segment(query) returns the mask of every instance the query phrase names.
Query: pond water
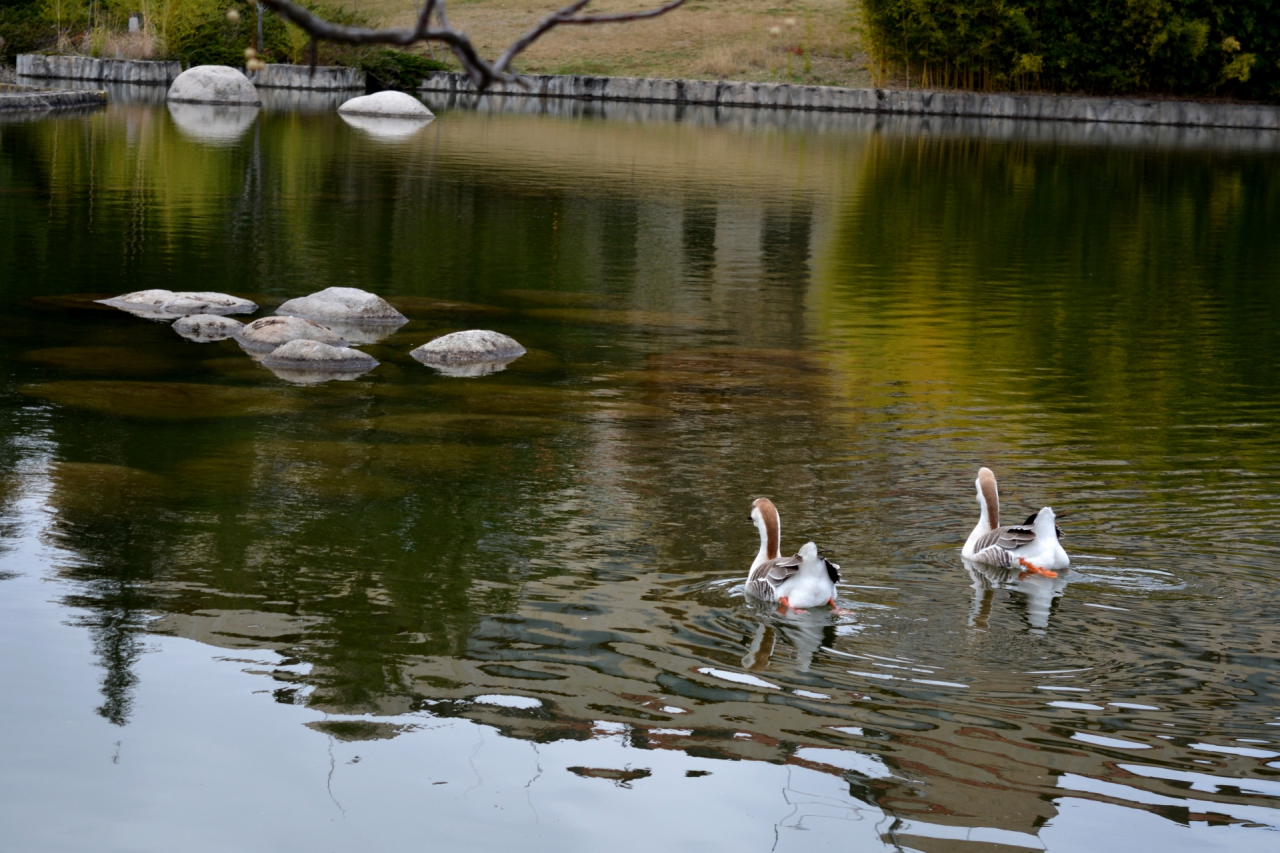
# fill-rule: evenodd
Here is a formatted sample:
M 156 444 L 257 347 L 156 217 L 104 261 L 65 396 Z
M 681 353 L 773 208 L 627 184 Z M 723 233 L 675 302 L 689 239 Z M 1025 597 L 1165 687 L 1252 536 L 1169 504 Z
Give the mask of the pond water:
M 525 102 L 440 103 L 437 121 L 412 133 L 352 126 L 306 99 L 240 115 L 180 111 L 122 96 L 106 110 L 0 123 L 0 755 L 0 817 L 6 850 L 251 851 L 440 848 L 756 850 L 1280 850 L 1280 673 L 1275 602 L 1280 594 L 1280 145 L 1265 136 Z M 365 349 L 382 364 L 356 380 L 294 385 L 255 363 L 232 342 L 191 344 L 166 327 L 90 301 L 143 288 L 226 291 L 272 307 L 327 286 L 358 286 L 388 297 L 412 322 Z M 744 598 L 740 586 L 759 542 L 747 512 L 761 494 L 778 504 L 786 553 L 811 539 L 843 567 L 842 613 L 781 616 Z M 996 470 L 1008 519 L 1053 505 L 1073 564 L 1056 579 L 1021 580 L 964 566 L 958 553 L 978 514 L 972 481 L 983 464 Z M 407 353 L 438 334 L 478 326 L 512 334 L 531 351 L 500 373 L 470 380 L 441 376 Z

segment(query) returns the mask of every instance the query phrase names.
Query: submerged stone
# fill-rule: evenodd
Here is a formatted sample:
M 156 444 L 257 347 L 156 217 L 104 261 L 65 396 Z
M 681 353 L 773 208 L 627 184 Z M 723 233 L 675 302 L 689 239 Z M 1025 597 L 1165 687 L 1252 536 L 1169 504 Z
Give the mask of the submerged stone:
M 500 292 L 506 296 L 533 303 L 547 305 L 564 307 L 583 306 L 596 306 L 607 301 L 607 297 L 600 294 L 580 292 L 538 290 L 534 289 L 506 289 Z
M 410 414 L 386 415 L 360 422 L 360 428 L 374 433 L 383 432 L 401 435 L 439 435 L 508 439 L 557 434 L 575 427 L 575 422 L 544 417 L 516 415 L 487 415 L 441 412 L 423 412 Z
M 509 309 L 496 306 L 474 303 L 415 296 L 395 297 L 394 306 L 408 316 L 420 318 L 429 318 L 437 315 L 458 316 L 482 315 L 487 316 L 503 316 L 512 313 Z
M 291 316 L 262 317 L 245 325 L 236 334 L 236 341 L 245 349 L 251 352 L 270 353 L 285 344 L 295 340 L 309 340 L 339 348 L 346 348 L 349 344 L 342 336 L 327 327 L 312 320 Z
M 696 330 L 705 328 L 707 324 L 695 317 L 665 312 L 634 310 L 622 310 L 591 308 L 536 308 L 528 311 L 528 316 L 538 319 L 576 325 L 597 325 L 647 327 L 659 327 Z
M 412 351 L 411 355 L 420 362 L 434 367 L 447 375 L 467 377 L 479 376 L 500 371 L 511 361 L 526 353 L 525 348 L 509 336 L 489 330 L 468 330 L 445 335 L 435 339 Z
M 333 346 L 312 340 L 295 339 L 278 347 L 262 359 L 261 363 L 282 379 L 302 384 L 311 384 L 336 379 L 353 379 L 377 366 L 379 362 L 371 356 L 358 350 Z
M 153 374 L 176 370 L 181 363 L 165 356 L 127 347 L 109 346 L 76 346 L 32 350 L 22 354 L 21 359 L 28 362 L 70 371 L 101 373 L 107 372 L 130 374 L 148 373 Z
M 160 289 L 150 289 L 96 301 L 144 318 L 170 321 L 177 317 L 200 314 L 219 315 L 251 313 L 259 306 L 248 300 L 218 292 L 176 292 Z
M 189 69 L 178 76 L 170 86 L 167 96 L 168 101 L 208 104 L 261 105 L 261 100 L 256 89 L 244 74 L 237 69 L 226 66 L 200 65 Z
M 435 116 L 421 101 L 404 92 L 386 90 L 372 94 L 356 97 L 346 101 L 338 109 L 339 114 L 419 119 L 428 121 Z
M 342 287 L 331 287 L 307 296 L 289 300 L 275 310 L 278 315 L 300 317 L 317 321 L 333 327 L 331 321 L 344 323 L 396 328 L 409 320 L 385 300 L 374 294 L 356 288 Z
M 254 416 L 296 411 L 306 405 L 302 399 L 281 394 L 278 389 L 240 387 L 212 384 L 136 381 L 82 380 L 45 383 L 22 387 L 21 393 L 67 406 L 119 417 L 172 420 L 190 420 L 224 417 Z
M 113 307 L 102 304 L 105 299 L 112 298 L 105 294 L 95 293 L 91 294 L 69 294 L 46 296 L 35 296 L 28 300 L 32 306 L 42 310 L 86 310 L 106 312 Z
M 149 500 L 160 496 L 168 483 L 160 476 L 134 468 L 114 464 L 59 461 L 52 465 L 49 472 L 52 488 L 49 503 L 63 513 L 74 513 L 76 522 L 85 520 L 84 515 L 100 516 L 130 512 L 135 508 L 131 505 L 136 499 Z M 59 521 L 67 521 L 64 514 Z
M 233 337 L 243 328 L 244 324 L 225 316 L 206 314 L 198 314 L 181 318 L 173 323 L 173 328 L 178 334 L 189 340 L 200 343 L 218 341 Z

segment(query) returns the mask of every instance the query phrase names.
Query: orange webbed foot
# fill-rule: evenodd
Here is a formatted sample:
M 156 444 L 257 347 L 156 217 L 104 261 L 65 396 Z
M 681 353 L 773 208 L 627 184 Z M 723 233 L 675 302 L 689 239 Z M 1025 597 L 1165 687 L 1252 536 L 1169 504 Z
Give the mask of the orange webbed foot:
M 1029 562 L 1024 558 L 1019 558 L 1019 564 L 1023 566 L 1025 570 L 1020 576 L 1020 579 L 1024 579 L 1029 576 L 1033 575 L 1037 575 L 1049 578 L 1057 578 L 1058 576 L 1056 572 L 1037 566 Z
M 777 612 L 781 615 L 796 614 L 807 614 L 808 610 L 792 607 L 787 597 L 785 596 L 779 599 L 780 606 Z
M 837 605 L 835 599 L 831 598 L 828 603 L 834 615 L 848 615 L 853 611 L 841 608 Z

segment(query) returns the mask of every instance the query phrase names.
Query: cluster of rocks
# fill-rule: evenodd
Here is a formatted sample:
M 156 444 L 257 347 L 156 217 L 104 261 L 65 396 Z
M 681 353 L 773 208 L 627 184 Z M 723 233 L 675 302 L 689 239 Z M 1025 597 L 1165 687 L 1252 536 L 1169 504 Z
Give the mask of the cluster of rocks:
M 183 71 L 170 85 L 167 97 L 173 117 L 199 137 L 219 138 L 219 129 L 226 125 L 228 136 L 234 138 L 252 119 L 262 102 L 255 86 L 241 71 L 231 67 L 202 65 Z M 383 91 L 346 100 L 338 109 L 339 115 L 350 125 L 377 137 L 394 138 L 412 134 L 434 118 L 433 113 L 419 100 L 403 92 Z M 203 115 L 191 114 L 192 104 L 211 105 L 219 108 L 220 112 Z
M 147 319 L 172 321 L 175 331 L 188 340 L 203 343 L 232 339 L 256 360 L 282 378 L 304 384 L 357 377 L 380 364 L 374 357 L 354 348 L 353 344 L 378 342 L 409 320 L 381 297 L 356 288 L 334 287 L 285 302 L 276 309 L 276 315 L 242 323 L 225 315 L 253 313 L 259 307 L 251 301 L 220 293 L 147 290 L 98 301 Z M 410 353 L 418 360 L 449 376 L 480 376 L 499 371 L 527 351 L 512 338 L 490 330 L 469 330 L 438 337 Z

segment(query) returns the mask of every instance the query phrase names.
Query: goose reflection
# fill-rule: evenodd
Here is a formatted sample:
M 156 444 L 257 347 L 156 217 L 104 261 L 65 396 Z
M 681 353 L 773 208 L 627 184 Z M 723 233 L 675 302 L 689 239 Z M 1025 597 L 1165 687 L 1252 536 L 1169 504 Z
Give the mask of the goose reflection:
M 997 589 L 1005 589 L 1019 592 L 1025 597 L 1027 608 L 1027 622 L 1033 631 L 1042 632 L 1048 628 L 1054 602 L 1063 595 L 1068 582 L 1067 578 L 1061 575 L 1054 578 L 1024 573 L 1017 568 L 1004 568 L 985 564 L 962 558 L 963 563 L 973 581 L 974 597 L 968 623 L 970 627 L 986 630 Z
M 834 645 L 836 641 L 835 626 L 820 615 L 813 615 L 808 618 L 790 619 L 784 623 L 769 621 L 759 623 L 747 652 L 742 659 L 742 666 L 749 671 L 762 671 L 768 669 L 776 649 L 778 633 L 795 649 L 796 672 L 807 673 L 810 669 L 815 654 L 821 647 Z

